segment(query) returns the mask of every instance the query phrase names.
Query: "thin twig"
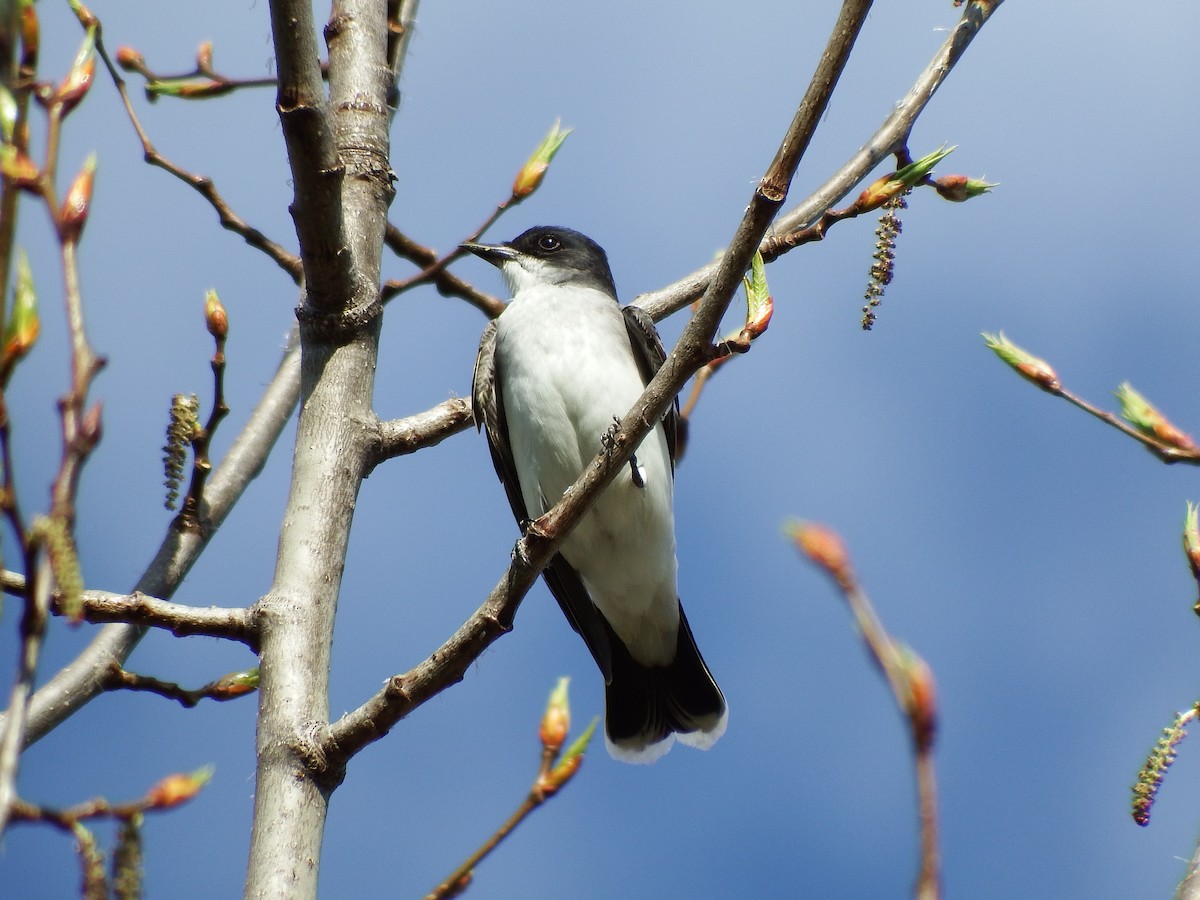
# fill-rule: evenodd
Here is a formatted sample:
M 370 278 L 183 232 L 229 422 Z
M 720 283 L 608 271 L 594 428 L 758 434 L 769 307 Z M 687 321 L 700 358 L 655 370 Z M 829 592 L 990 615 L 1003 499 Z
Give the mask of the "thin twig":
M 1058 396 L 1140 443 L 1163 462 L 1168 464 L 1181 463 L 1192 465 L 1200 465 L 1200 449 L 1187 450 L 1179 447 L 1174 447 L 1163 443 L 1137 429 L 1114 414 L 1099 408 L 1063 387 L 1056 390 L 1046 391 Z
M 104 688 L 111 691 L 122 690 L 150 693 L 179 702 L 185 708 L 194 708 L 204 698 L 224 703 L 253 693 L 256 685 L 256 672 L 236 673 L 232 676 L 225 676 L 196 689 L 186 689 L 175 683 L 127 671 L 115 663 L 107 669 Z M 237 676 L 248 676 L 254 686 L 249 686 L 237 681 Z
M 235 77 L 217 72 L 212 65 L 212 44 L 206 41 L 201 47 L 194 67 L 190 70 L 173 74 L 164 74 L 151 70 L 139 52 L 126 48 L 118 48 L 118 61 L 122 69 L 138 73 L 146 82 L 143 90 L 148 100 L 153 102 L 163 96 L 186 100 L 212 99 L 242 89 L 249 89 L 277 86 L 277 79 L 273 76 Z
M 444 269 L 432 271 L 439 258 L 435 251 L 416 242 L 389 223 L 385 230 L 385 243 L 394 253 L 423 267 L 439 293 L 445 296 L 455 296 L 465 300 L 478 308 L 490 318 L 495 318 L 503 311 L 505 304 L 502 300 L 479 290 L 458 276 Z M 381 292 L 382 299 L 386 301 L 394 297 L 404 289 L 405 282 L 400 280 L 384 281 Z
M 147 163 L 162 169 L 196 190 L 215 210 L 223 227 L 241 236 L 247 244 L 263 252 L 290 276 L 295 283 L 300 283 L 302 268 L 299 258 L 249 224 L 234 212 L 218 191 L 211 179 L 185 170 L 162 155 L 151 142 L 132 106 L 125 81 L 112 61 L 98 31 L 96 42 L 97 51 L 103 61 L 118 92 L 127 115 L 143 148 L 144 158 Z
M 204 486 L 212 469 L 212 464 L 209 455 L 212 440 L 219 425 L 230 412 L 225 396 L 224 381 L 226 366 L 225 350 L 228 330 L 227 314 L 215 291 L 211 291 L 206 299 L 206 323 L 215 343 L 214 355 L 209 363 L 213 373 L 214 389 L 212 405 L 207 423 L 195 433 L 191 441 L 193 460 L 193 472 L 191 481 L 180 512 L 185 527 L 203 526 L 204 514 L 202 509 Z
M 464 256 L 466 252 L 461 246 L 462 242 L 474 242 L 496 222 L 504 212 L 517 202 L 516 194 L 497 205 L 484 221 L 453 250 L 429 263 L 420 271 L 406 279 L 387 282 L 386 289 L 390 297 L 402 293 L 417 285 L 436 278 L 443 273 L 448 265 Z M 385 243 L 388 237 L 385 231 Z
M 599 720 L 594 717 L 587 729 L 563 752 L 570 725 L 570 711 L 567 696 L 567 678 L 561 678 L 551 695 L 542 718 L 539 733 L 542 746 L 540 765 L 529 792 L 513 813 L 495 832 L 428 895 L 424 900 L 444 900 L 460 895 L 471 883 L 475 867 L 521 824 L 529 815 L 562 789 L 577 773 Z

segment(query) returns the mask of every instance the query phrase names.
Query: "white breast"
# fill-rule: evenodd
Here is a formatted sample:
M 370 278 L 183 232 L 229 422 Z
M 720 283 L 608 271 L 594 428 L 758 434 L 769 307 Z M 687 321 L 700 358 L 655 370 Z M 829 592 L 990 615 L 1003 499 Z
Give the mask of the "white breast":
M 528 514 L 535 518 L 553 506 L 601 448 L 602 435 L 637 401 L 644 388 L 618 305 L 601 291 L 544 284 L 520 290 L 498 321 L 496 356 L 512 452 Z M 678 624 L 671 465 L 662 426 L 652 431 L 635 453 L 644 475 L 644 487 L 635 486 L 628 466 L 619 474 L 563 545 L 563 555 L 580 574 L 595 603 L 640 662 L 662 664 L 673 658 Z

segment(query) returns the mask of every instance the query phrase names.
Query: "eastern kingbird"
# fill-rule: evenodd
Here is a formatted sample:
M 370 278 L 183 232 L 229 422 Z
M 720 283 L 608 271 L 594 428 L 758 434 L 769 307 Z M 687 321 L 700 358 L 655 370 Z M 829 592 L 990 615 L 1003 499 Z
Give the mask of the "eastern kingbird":
M 560 498 L 604 445 L 613 426 L 632 407 L 666 357 L 651 318 L 639 307 L 620 307 L 606 255 L 597 243 L 570 228 L 541 226 L 530 229 L 509 243 L 461 245 L 500 269 L 513 297 L 503 313 L 484 330 L 477 358 L 472 391 L 476 425 L 485 429 L 494 463 L 516 518 L 522 525 L 545 514 Z M 606 745 L 615 759 L 648 763 L 666 753 L 677 737 L 685 744 L 707 750 L 724 732 L 728 718 L 724 697 L 700 655 L 678 597 L 673 516 L 673 472 L 677 410 L 674 405 L 571 533 L 542 575 L 569 621 L 585 641 L 606 681 Z

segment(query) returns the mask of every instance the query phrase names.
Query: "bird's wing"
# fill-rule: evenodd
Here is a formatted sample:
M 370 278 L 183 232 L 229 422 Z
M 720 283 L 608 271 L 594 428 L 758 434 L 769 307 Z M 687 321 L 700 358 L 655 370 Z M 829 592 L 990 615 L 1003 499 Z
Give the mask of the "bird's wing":
M 495 469 L 505 489 L 513 514 L 523 529 L 529 520 L 509 442 L 501 385 L 502 373 L 498 367 L 495 352 L 497 324 L 494 320 L 483 331 L 477 356 L 472 387 L 472 408 L 476 427 L 485 431 Z M 608 683 L 612 678 L 611 630 L 591 598 L 578 574 L 559 553 L 543 571 L 543 577 L 566 617 L 576 632 L 580 634 Z
M 651 317 L 640 307 L 630 305 L 622 308 L 624 320 L 636 361 L 641 372 L 644 383 L 648 383 L 661 367 L 666 358 L 665 350 Z M 679 427 L 679 404 L 677 396 L 663 418 L 663 426 L 670 456 L 673 466 L 677 458 L 677 438 Z
M 497 322 L 494 320 L 487 325 L 482 334 L 476 361 L 472 387 L 472 410 L 477 430 L 484 429 L 496 473 L 504 486 L 514 517 L 522 523 L 530 519 L 522 496 L 509 441 L 495 356 Z

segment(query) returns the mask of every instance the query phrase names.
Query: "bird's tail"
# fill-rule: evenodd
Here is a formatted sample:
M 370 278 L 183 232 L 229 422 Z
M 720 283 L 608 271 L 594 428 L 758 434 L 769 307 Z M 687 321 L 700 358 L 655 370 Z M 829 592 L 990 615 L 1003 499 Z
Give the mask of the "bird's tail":
M 677 737 L 683 744 L 706 750 L 721 737 L 727 726 L 727 707 L 722 693 L 699 652 L 681 605 L 676 653 L 673 661 L 668 666 L 645 666 L 635 661 L 620 640 L 612 640 L 612 675 L 606 689 L 606 743 L 612 756 L 625 762 L 652 763 L 668 751 Z

